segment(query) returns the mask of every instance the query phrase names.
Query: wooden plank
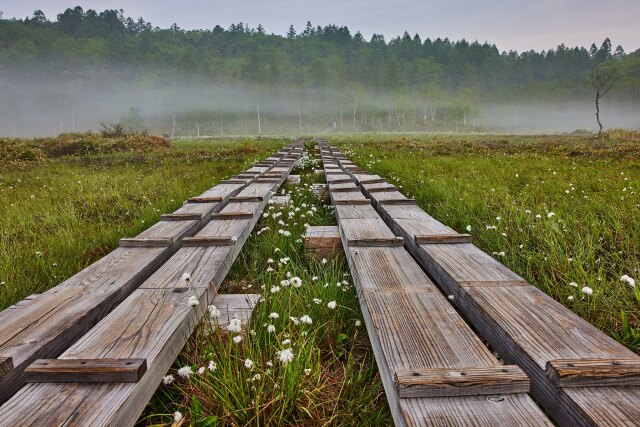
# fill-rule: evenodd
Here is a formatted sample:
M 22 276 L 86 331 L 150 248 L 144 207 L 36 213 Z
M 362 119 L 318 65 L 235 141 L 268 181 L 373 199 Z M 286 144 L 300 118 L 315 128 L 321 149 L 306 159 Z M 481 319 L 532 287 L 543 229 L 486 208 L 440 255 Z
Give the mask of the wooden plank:
M 338 188 L 331 187 L 330 190 L 331 193 L 360 193 L 361 195 L 361 191 L 359 187 L 355 186 L 351 187 L 350 185 L 350 187 L 346 187 Z
M 174 213 L 172 214 L 161 214 L 160 221 L 182 221 L 197 220 L 201 220 L 205 215 L 198 213 Z
M 390 186 L 375 187 L 369 188 L 365 188 L 368 193 L 384 192 L 397 191 L 398 191 L 397 187 L 396 187 L 392 185 L 388 185 Z
M 218 196 L 204 197 L 198 196 L 200 197 L 195 197 L 187 199 L 187 203 L 203 203 L 220 202 L 224 199 L 223 198 Z
M 13 365 L 13 359 L 10 357 L 0 357 L 0 378 L 6 376 L 9 372 L 13 370 L 14 366 Z
M 431 397 L 444 397 L 490 395 L 499 395 L 523 393 L 528 393 L 530 384 L 528 378 L 518 366 L 509 366 L 474 367 L 464 368 L 436 368 L 395 371 L 395 382 L 400 398 Z
M 211 214 L 212 220 L 221 220 L 242 219 L 252 219 L 256 215 L 252 212 L 219 212 Z
M 224 329 L 230 322 L 234 318 L 240 319 L 241 323 L 245 325 L 249 322 L 252 312 L 255 307 L 261 300 L 261 295 L 257 294 L 217 294 L 211 303 L 213 305 L 220 311 L 220 316 L 214 320 L 220 328 Z
M 248 180 L 240 179 L 228 179 L 226 180 L 220 181 L 220 184 L 244 184 L 248 183 Z
M 193 237 L 187 237 L 182 240 L 182 244 L 184 247 L 205 246 L 232 246 L 236 244 L 237 240 L 236 236 L 218 236 L 206 237 L 197 236 Z
M 394 247 L 403 246 L 405 240 L 401 237 L 395 237 L 393 238 L 351 238 L 347 239 L 347 243 L 349 247 Z
M 332 203 L 337 206 L 340 205 L 369 205 L 371 204 L 369 200 L 369 199 L 364 198 L 366 199 L 361 199 L 341 200 L 336 200 Z
M 139 381 L 147 370 L 146 358 L 126 358 L 122 359 L 106 358 L 104 359 L 41 359 L 37 360 L 25 369 L 25 382 L 30 383 L 65 383 L 69 382 L 80 383 L 111 383 L 115 382 L 134 383 Z
M 235 203 L 254 202 L 260 202 L 264 201 L 264 197 L 262 196 L 236 196 L 229 199 L 229 203 Z
M 471 235 L 467 234 L 442 234 L 438 235 L 416 235 L 415 240 L 416 244 L 450 244 L 471 243 Z
M 462 281 L 458 283 L 461 288 L 484 287 L 501 287 L 524 286 L 530 286 L 529 283 L 524 280 L 503 280 L 501 281 L 498 280 L 494 281 Z
M 122 238 L 119 242 L 119 246 L 127 248 L 130 247 L 146 248 L 155 247 L 166 247 L 170 246 L 173 242 L 173 238 Z
M 635 358 L 631 359 L 574 359 L 552 360 L 546 363 L 546 373 L 552 383 L 557 387 L 567 388 L 568 387 L 636 387 L 640 386 L 640 358 Z
M 399 198 L 397 199 L 391 199 L 379 200 L 378 203 L 384 205 L 415 205 L 416 203 L 415 199 L 405 198 Z

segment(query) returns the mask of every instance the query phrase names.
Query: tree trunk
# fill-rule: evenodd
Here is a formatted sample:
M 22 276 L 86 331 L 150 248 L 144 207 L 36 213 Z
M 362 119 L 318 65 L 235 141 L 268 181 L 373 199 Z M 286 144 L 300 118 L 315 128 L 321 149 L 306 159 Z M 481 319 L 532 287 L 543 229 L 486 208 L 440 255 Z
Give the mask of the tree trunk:
M 599 131 L 598 136 L 600 137 L 602 134 L 603 130 L 603 126 L 600 120 L 600 113 L 599 104 L 600 92 L 598 91 L 597 90 L 595 102 L 596 106 L 596 117 L 599 128 Z
M 258 88 L 257 93 L 258 102 L 257 105 L 257 110 L 258 128 L 258 132 L 260 135 L 261 131 L 261 126 L 260 107 L 260 93 Z

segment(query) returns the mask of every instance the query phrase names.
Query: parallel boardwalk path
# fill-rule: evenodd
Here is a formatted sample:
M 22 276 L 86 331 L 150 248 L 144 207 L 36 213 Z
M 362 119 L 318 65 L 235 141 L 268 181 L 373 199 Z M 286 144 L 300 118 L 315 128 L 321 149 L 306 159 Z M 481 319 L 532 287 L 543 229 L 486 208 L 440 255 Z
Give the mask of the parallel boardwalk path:
M 403 242 L 388 227 L 356 185 L 352 177 L 341 170 L 338 162 L 343 157 L 336 151 L 332 152 L 327 145 L 321 145 L 322 159 L 345 253 L 354 279 L 365 321 L 394 421 L 397 426 L 449 425 L 504 426 L 524 425 L 528 426 L 553 425 L 528 395 L 529 379 L 517 366 L 503 366 L 452 307 L 403 246 Z
M 558 424 L 565 426 L 593 425 L 606 426 L 640 425 L 640 358 L 629 350 L 578 316 L 470 243 L 469 236 L 461 235 L 430 216 L 383 179 L 359 168 L 339 153 L 337 171 L 342 171 L 358 185 L 361 193 L 367 197 L 395 235 L 404 238 L 404 245 L 436 283 L 446 294 L 453 296 L 453 303 L 486 341 L 508 362 L 519 365 L 531 379 L 531 393 Z
M 214 298 L 221 283 L 259 217 L 269 198 L 288 176 L 301 150 L 300 146 L 289 146 L 264 162 L 202 194 L 134 239 L 123 239 L 120 248 L 56 288 L 0 314 L 0 357 L 12 357 L 13 368 L 0 378 L 5 400 L 22 385 L 24 369 L 36 359 L 57 357 L 61 360 L 144 359 L 148 368 L 138 382 L 74 383 L 30 383 L 19 389 L 0 409 L 0 426 L 33 425 L 109 425 L 114 426 L 133 425 L 186 341 L 198 319 L 197 311 L 186 302 L 195 293 L 200 304 L 198 308 L 201 315 Z M 250 308 L 255 302 L 255 296 L 247 296 L 246 305 L 238 301 L 228 302 L 238 310 Z M 185 286 L 181 277 L 184 272 L 190 273 L 192 290 Z

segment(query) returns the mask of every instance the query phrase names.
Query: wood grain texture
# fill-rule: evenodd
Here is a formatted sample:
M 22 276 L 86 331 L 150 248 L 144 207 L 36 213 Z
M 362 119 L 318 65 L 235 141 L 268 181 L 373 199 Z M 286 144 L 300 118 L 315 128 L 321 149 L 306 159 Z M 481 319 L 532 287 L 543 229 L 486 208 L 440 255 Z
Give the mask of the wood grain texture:
M 350 247 L 401 247 L 404 243 L 404 239 L 400 237 L 394 237 L 392 238 L 351 238 L 347 239 L 347 245 Z
M 199 213 L 176 213 L 172 214 L 160 214 L 160 221 L 188 221 L 193 220 L 197 221 L 203 219 L 203 214 Z
M 369 200 L 365 198 L 361 199 L 353 199 L 337 200 L 333 200 L 333 204 L 336 206 L 343 205 L 369 205 L 371 204 Z
M 147 370 L 146 359 L 136 358 L 127 358 L 121 359 L 106 358 L 102 359 L 38 359 L 25 369 L 25 382 L 30 383 L 91 383 L 138 382 Z
M 471 235 L 465 234 L 434 234 L 430 235 L 416 235 L 415 240 L 416 244 L 450 244 L 471 243 Z
M 640 386 L 640 361 L 638 357 L 633 359 L 576 359 L 554 360 L 547 362 L 546 373 L 552 383 L 557 387 L 567 388 L 568 387 L 610 387 L 614 386 L 623 387 L 636 387 Z
M 223 198 L 218 196 L 206 197 L 208 196 L 199 196 L 197 197 L 190 198 L 186 201 L 189 203 L 206 203 L 217 202 L 221 202 Z
M 425 397 L 443 397 L 514 394 L 529 392 L 529 379 L 518 366 L 509 366 L 477 367 L 458 369 L 444 368 L 419 369 L 400 371 L 395 372 L 395 382 L 400 398 Z
M 167 247 L 173 243 L 173 238 L 169 237 L 164 237 L 160 238 L 124 238 L 120 239 L 119 243 L 120 247 L 129 248 L 127 247 L 136 248 Z
M 6 376 L 9 372 L 13 370 L 14 366 L 13 365 L 13 359 L 10 357 L 0 357 L 0 378 Z
M 220 212 L 211 214 L 211 220 L 220 220 L 241 219 L 250 219 L 254 217 L 254 212 L 250 212 L 244 211 L 242 212 L 236 211 L 232 212 Z
M 195 236 L 193 237 L 187 237 L 182 240 L 183 247 L 189 247 L 218 246 L 233 246 L 237 241 L 237 236 Z

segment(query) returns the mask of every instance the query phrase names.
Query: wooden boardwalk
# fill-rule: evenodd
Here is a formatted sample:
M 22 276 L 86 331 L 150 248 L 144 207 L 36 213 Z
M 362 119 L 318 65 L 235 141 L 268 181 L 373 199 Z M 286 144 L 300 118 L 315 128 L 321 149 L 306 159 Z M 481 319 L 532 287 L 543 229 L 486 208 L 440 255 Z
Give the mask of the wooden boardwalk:
M 278 153 L 230 180 L 225 181 L 195 198 L 173 214 L 163 216 L 159 222 L 135 238 L 121 240 L 121 247 L 57 287 L 0 313 L 0 358 L 6 360 L 0 371 L 0 393 L 5 403 L 0 409 L 0 426 L 33 425 L 43 426 L 66 425 L 133 425 L 186 341 L 199 317 L 187 301 L 193 295 L 180 276 L 188 272 L 202 311 L 214 300 L 217 290 L 272 194 L 286 179 L 302 149 L 299 145 L 290 145 Z M 118 382 L 91 383 L 75 382 L 35 382 L 24 385 L 24 370 L 37 359 L 57 358 L 61 361 L 128 360 L 144 359 L 147 369 L 135 383 Z M 255 304 L 255 297 L 248 296 L 245 308 Z M 242 303 L 233 300 L 232 305 L 240 311 Z
M 377 229 L 383 224 L 390 226 L 380 238 L 402 237 L 405 247 L 445 294 L 451 296 L 451 302 L 480 335 L 506 362 L 518 364 L 531 380 L 531 394 L 557 423 L 564 426 L 596 425 L 601 426 L 627 426 L 640 424 L 640 358 L 636 355 L 523 279 L 472 244 L 469 236 L 460 234 L 431 217 L 385 180 L 356 166 L 336 149 L 324 145 L 323 158 L 329 186 L 357 186 L 357 192 L 349 193 L 362 204 L 360 194 L 368 198 L 367 205 L 348 206 L 352 217 L 374 222 L 367 230 Z M 380 325 L 368 324 L 371 336 L 381 335 Z M 373 218 L 368 205 L 369 200 L 380 218 Z M 338 205 L 336 209 L 341 222 L 347 219 Z M 362 268 L 350 260 L 356 276 Z M 377 350 L 378 363 L 388 355 Z M 404 271 L 408 270 L 404 261 L 395 261 Z M 353 226 L 347 222 L 343 229 L 350 230 Z M 428 411 L 429 400 L 421 406 Z M 360 248 L 359 258 L 367 253 Z M 371 230 L 366 232 L 367 237 L 373 237 Z M 429 334 L 433 334 L 434 328 L 428 328 Z M 361 300 L 364 309 L 367 300 Z
M 344 249 L 355 283 L 365 321 L 394 421 L 397 426 L 448 425 L 504 426 L 522 425 L 535 426 L 552 424 L 529 396 L 529 380 L 519 367 L 504 365 L 496 358 L 452 307 L 403 246 L 403 239 L 395 235 L 360 191 L 353 178 L 340 169 L 341 155 L 325 145 L 320 149 L 331 198 L 334 205 Z

